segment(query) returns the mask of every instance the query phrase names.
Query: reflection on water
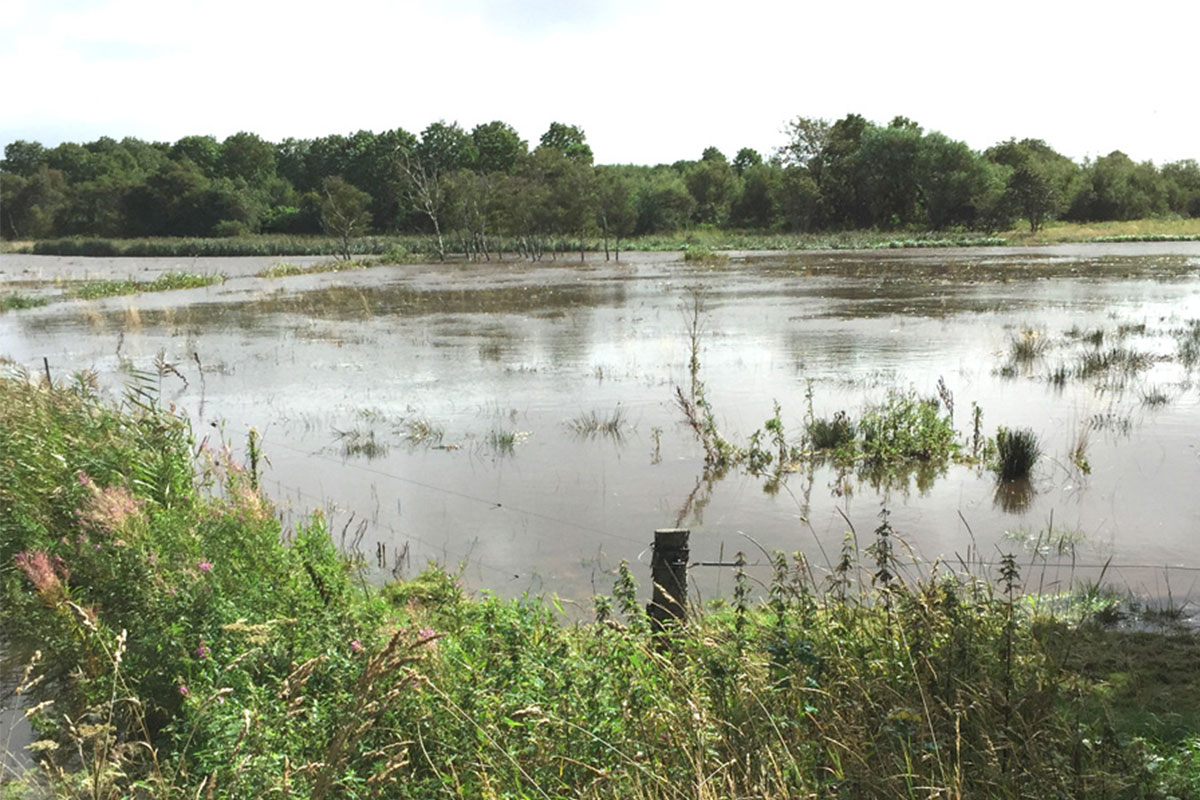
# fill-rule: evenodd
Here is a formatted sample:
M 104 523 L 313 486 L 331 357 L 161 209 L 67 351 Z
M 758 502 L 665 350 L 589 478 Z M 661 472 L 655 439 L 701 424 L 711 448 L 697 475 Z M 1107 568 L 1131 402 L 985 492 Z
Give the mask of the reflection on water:
M 1036 492 L 1031 480 L 1024 478 L 1005 481 L 997 480 L 993 499 L 994 506 L 1006 513 L 1015 514 L 1022 514 L 1027 511 Z
M 261 260 L 229 259 L 206 268 L 232 276 L 219 286 L 163 294 L 64 302 L 0 316 L 0 352 L 31 368 L 48 358 L 57 377 L 92 368 L 111 391 L 138 372 L 148 372 L 163 399 L 190 414 L 198 439 L 223 437 L 239 448 L 254 425 L 270 460 L 263 481 L 288 521 L 315 507 L 362 528 L 362 548 L 393 555 L 378 559 L 380 576 L 433 559 L 463 566 L 467 581 L 508 594 L 545 589 L 579 601 L 609 588 L 616 564 L 643 558 L 654 528 L 690 526 L 696 559 L 716 562 L 738 550 L 804 551 L 818 570 L 840 549 L 847 522 L 870 531 L 884 502 L 894 529 L 923 559 L 1014 549 L 1008 530 L 1042 528 L 1050 516 L 1091 540 L 1110 542 L 1114 563 L 1198 564 L 1200 393 L 1181 354 L 1190 320 L 1200 318 L 1200 244 L 1173 243 L 1008 250 L 888 251 L 751 255 L 716 268 L 681 263 L 673 254 L 632 254 L 620 263 L 418 265 L 268 279 L 253 278 Z M 694 285 L 706 286 L 700 372 L 720 431 L 740 444 L 772 417 L 777 401 L 788 437 L 797 437 L 809 412 L 825 418 L 844 410 L 853 418 L 895 389 L 931 396 L 942 378 L 960 410 L 979 404 L 988 435 L 999 426 L 1033 428 L 1046 452 L 1030 483 L 1002 484 L 978 465 L 920 463 L 889 471 L 818 462 L 781 474 L 705 473 L 703 452 L 672 401 L 675 386 L 689 385 L 686 298 Z M 0 256 L 0 281 L 142 275 L 181 268 L 170 259 L 90 260 Z M 1138 369 L 1085 375 L 1095 332 L 1137 355 Z M 1024 329 L 1045 334 L 1046 350 L 1005 375 L 1011 339 Z M 620 435 L 579 435 L 580 425 L 602 422 L 620 408 Z M 694 581 L 707 596 L 718 587 L 719 569 L 697 568 Z M 1143 572 L 1109 572 L 1139 588 Z M 972 436 L 960 412 L 960 442 Z

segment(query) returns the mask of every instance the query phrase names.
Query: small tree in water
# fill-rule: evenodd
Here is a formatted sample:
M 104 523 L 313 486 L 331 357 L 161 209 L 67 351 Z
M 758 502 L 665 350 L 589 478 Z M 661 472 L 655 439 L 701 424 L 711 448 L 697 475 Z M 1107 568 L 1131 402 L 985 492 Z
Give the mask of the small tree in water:
M 338 239 L 339 243 L 339 253 L 344 260 L 351 260 L 351 243 L 355 237 L 364 233 L 370 227 L 371 217 L 367 209 L 371 199 L 369 195 L 354 186 L 339 176 L 332 176 L 325 179 L 322 184 L 322 195 L 320 203 L 321 223 L 325 233 Z

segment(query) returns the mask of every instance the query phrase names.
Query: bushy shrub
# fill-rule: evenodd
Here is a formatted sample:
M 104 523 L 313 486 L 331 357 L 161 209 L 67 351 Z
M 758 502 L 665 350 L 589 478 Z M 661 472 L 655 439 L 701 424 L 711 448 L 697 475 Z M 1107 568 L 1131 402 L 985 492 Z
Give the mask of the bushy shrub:
M 892 391 L 885 402 L 868 408 L 859 422 L 862 456 L 867 463 L 884 463 L 913 459 L 926 461 L 947 458 L 956 450 L 955 433 L 949 417 L 942 414 L 939 401 L 936 397 L 922 398 L 911 392 Z

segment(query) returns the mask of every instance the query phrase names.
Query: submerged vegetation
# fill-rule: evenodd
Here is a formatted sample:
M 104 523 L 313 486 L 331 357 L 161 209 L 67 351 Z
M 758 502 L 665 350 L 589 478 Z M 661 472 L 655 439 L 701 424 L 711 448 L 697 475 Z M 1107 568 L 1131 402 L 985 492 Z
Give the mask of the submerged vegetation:
M 150 281 L 118 280 L 103 280 L 75 283 L 67 285 L 67 294 L 72 297 L 88 300 L 114 296 L 128 295 L 143 292 L 156 292 L 205 287 L 225 281 L 224 275 L 205 275 L 183 272 L 167 272 Z
M 99 400 L 86 380 L 56 387 L 11 375 L 0 382 L 0 503 L 0 618 L 20 695 L 36 730 L 35 771 L 3 773 L 4 792 L 62 797 L 356 797 L 739 798 L 830 797 L 1195 798 L 1200 780 L 1200 718 L 1189 711 L 1200 690 L 1193 668 L 1200 646 L 1192 635 L 1129 632 L 1099 626 L 1089 608 L 1115 608 L 1088 586 L 1076 600 L 1023 595 L 1026 577 L 1012 555 L 953 574 L 897 560 L 899 540 L 884 512 L 869 547 L 860 553 L 850 534 L 836 565 L 823 577 L 802 557 L 770 553 L 760 598 L 744 565 L 734 569 L 732 596 L 692 610 L 687 625 L 654 634 L 627 564 L 618 569 L 611 597 L 595 597 L 593 622 L 569 622 L 555 600 L 474 598 L 442 567 L 374 590 L 362 577 L 363 558 L 337 552 L 319 514 L 286 531 L 256 487 L 258 456 L 241 465 L 220 442 L 194 442 L 188 426 L 135 384 L 118 408 Z
M 45 305 L 49 302 L 49 298 L 38 296 L 30 296 L 14 292 L 0 296 L 0 313 L 12 310 L 21 310 L 38 307 Z
M 583 437 L 606 436 L 619 441 L 629 429 L 629 424 L 623 409 L 618 405 L 612 412 L 605 414 L 595 411 L 582 413 L 571 419 L 567 423 L 568 428 L 578 435 Z

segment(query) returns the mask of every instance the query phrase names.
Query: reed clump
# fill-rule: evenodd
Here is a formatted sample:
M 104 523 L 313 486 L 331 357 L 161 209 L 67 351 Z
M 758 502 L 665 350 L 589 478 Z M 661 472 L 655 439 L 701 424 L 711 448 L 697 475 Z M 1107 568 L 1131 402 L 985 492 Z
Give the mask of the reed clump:
M 1011 481 L 1029 478 L 1041 454 L 1040 444 L 1036 434 L 1030 429 L 1026 428 L 1011 430 L 1002 426 L 997 430 L 996 441 L 997 462 L 994 468 L 1002 481 Z

